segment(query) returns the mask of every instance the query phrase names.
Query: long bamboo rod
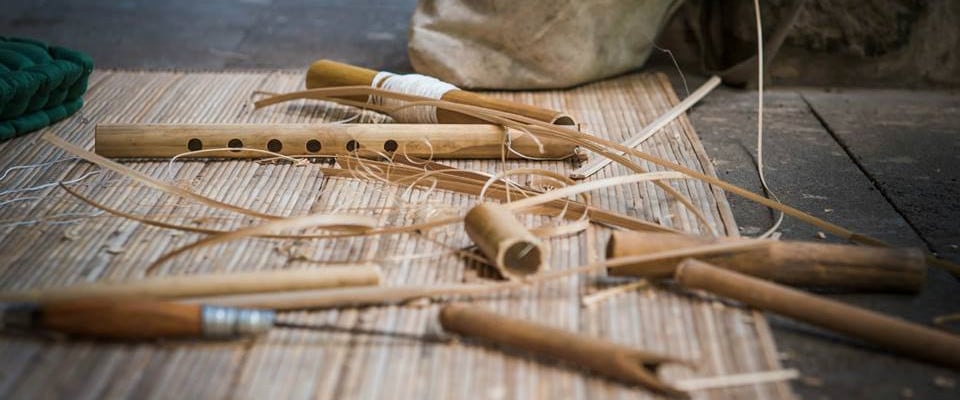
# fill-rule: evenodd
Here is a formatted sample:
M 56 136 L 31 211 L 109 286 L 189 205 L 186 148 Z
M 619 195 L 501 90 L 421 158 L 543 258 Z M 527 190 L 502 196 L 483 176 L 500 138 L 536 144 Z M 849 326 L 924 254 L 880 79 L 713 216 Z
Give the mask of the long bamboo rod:
M 674 278 L 677 283 L 686 288 L 699 289 L 721 296 L 737 300 L 751 306 L 776 313 L 870 342 L 906 356 L 939 364 L 960 370 L 960 337 L 948 333 L 810 294 L 694 260 L 686 260 L 678 268 Z
M 378 153 L 386 155 L 394 154 L 427 159 L 483 159 L 520 158 L 516 153 L 535 158 L 565 158 L 575 155 L 577 146 L 568 141 L 553 139 L 535 140 L 529 135 L 490 124 L 217 124 L 98 124 L 95 131 L 95 153 L 112 158 L 126 158 L 173 157 L 183 153 L 209 149 L 237 147 L 259 149 L 286 155 L 306 155 L 321 156 L 354 155 L 379 158 Z M 253 158 L 265 157 L 264 153 L 240 150 L 225 150 L 187 155 L 195 157 Z M 509 137 L 510 152 L 504 147 Z
M 916 292 L 922 288 L 926 278 L 926 262 L 921 249 L 887 248 L 788 241 L 770 241 L 759 247 L 733 250 L 701 257 L 702 261 L 752 276 L 798 286 L 863 291 L 883 291 Z M 711 238 L 685 235 L 624 231 L 614 231 L 608 243 L 606 256 L 614 258 L 655 253 L 666 250 L 751 240 L 739 238 Z M 608 270 L 611 275 L 634 276 L 648 278 L 668 278 L 672 276 L 677 265 L 682 259 L 676 258 L 653 262 L 639 263 Z
M 497 98 L 457 89 L 448 92 L 442 96 L 443 100 L 462 104 L 466 104 L 524 115 L 548 123 L 562 125 L 575 125 L 573 118 L 563 112 Z M 338 86 L 371 86 L 377 71 L 329 60 L 318 60 L 309 67 L 306 77 L 306 88 L 311 89 Z M 443 124 L 482 123 L 482 120 L 458 112 L 440 109 L 437 113 L 437 120 Z M 367 97 L 361 96 L 348 96 L 349 99 L 365 101 Z

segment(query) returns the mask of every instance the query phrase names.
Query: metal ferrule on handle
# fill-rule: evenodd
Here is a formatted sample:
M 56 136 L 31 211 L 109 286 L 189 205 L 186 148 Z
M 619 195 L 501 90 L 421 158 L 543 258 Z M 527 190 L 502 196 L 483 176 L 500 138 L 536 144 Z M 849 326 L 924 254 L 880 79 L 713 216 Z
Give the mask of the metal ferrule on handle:
M 223 338 L 254 335 L 266 332 L 273 326 L 275 319 L 275 312 L 270 310 L 246 309 L 204 305 L 201 310 L 201 320 L 203 336 L 209 338 Z

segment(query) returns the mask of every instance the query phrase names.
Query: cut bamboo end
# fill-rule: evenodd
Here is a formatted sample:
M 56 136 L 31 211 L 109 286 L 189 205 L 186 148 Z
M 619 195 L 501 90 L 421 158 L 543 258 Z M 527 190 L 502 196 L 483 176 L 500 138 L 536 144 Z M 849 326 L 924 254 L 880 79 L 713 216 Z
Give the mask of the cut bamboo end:
M 547 253 L 541 240 L 534 235 L 519 222 L 512 212 L 499 205 L 491 203 L 483 203 L 472 208 L 465 217 L 464 222 L 467 234 L 504 277 L 510 279 L 518 279 L 535 274 L 546 267 L 547 261 Z

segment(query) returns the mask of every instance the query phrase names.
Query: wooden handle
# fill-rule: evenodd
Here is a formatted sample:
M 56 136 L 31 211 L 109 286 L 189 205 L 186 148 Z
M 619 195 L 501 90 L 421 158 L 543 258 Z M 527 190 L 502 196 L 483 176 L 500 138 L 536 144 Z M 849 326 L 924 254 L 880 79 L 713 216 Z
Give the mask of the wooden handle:
M 492 97 L 462 90 L 452 90 L 444 95 L 442 99 L 452 102 L 489 108 L 521 115 L 542 121 L 560 125 L 575 125 L 576 123 L 571 117 L 561 112 Z M 372 83 L 377 71 L 327 60 L 318 60 L 309 67 L 306 78 L 306 85 L 307 89 L 339 86 L 368 86 Z M 439 110 L 437 118 L 440 123 L 451 124 L 473 124 L 486 122 L 476 118 L 446 110 Z M 365 98 L 353 98 L 353 100 L 365 101 Z
M 536 273 L 545 267 L 548 255 L 541 241 L 521 224 L 516 218 L 512 212 L 499 205 L 491 203 L 483 203 L 472 208 L 463 219 L 466 232 L 487 258 L 500 272 L 506 278 L 516 279 Z
M 511 148 L 523 155 L 541 158 L 564 158 L 575 154 L 577 146 L 567 141 L 551 138 L 538 138 L 543 147 L 543 153 L 535 140 L 528 135 L 506 130 L 502 127 L 488 124 L 323 124 L 98 124 L 95 133 L 95 152 L 103 156 L 114 158 L 127 158 L 172 157 L 186 152 L 207 149 L 238 147 L 254 148 L 287 155 L 304 155 L 327 156 L 356 154 L 364 157 L 382 158 L 376 152 L 388 155 L 396 153 L 424 159 L 432 157 L 438 159 L 483 159 L 518 158 L 517 154 L 507 151 L 504 145 L 508 132 L 511 138 Z M 251 151 L 226 150 L 215 152 L 198 153 L 194 157 L 255 158 L 269 157 L 269 154 Z
M 661 392 L 677 396 L 686 396 L 684 393 L 664 383 L 653 375 L 660 363 L 668 362 L 679 362 L 671 358 L 643 352 L 630 347 L 620 345 L 600 339 L 526 321 L 502 316 L 477 307 L 453 304 L 444 307 L 440 313 L 440 323 L 445 330 L 465 336 L 482 339 L 501 345 L 528 351 L 537 355 L 567 362 L 576 366 L 586 368 L 616 379 L 642 385 Z
M 924 252 L 919 249 L 858 246 L 784 241 L 771 243 L 767 246 L 699 257 L 703 261 L 745 274 L 790 285 L 858 291 L 881 291 L 918 292 L 926 280 L 926 266 Z M 730 238 L 709 238 L 684 235 L 623 231 L 615 231 L 607 245 L 607 256 L 612 258 L 648 254 L 666 250 L 748 239 Z M 608 271 L 611 275 L 670 278 L 680 259 L 668 259 L 613 268 Z
M 694 260 L 686 260 L 680 264 L 675 275 L 676 282 L 687 288 L 704 290 L 717 295 L 730 298 L 763 310 L 767 310 L 832 330 L 876 344 L 902 354 L 954 368 L 960 368 L 960 340 L 957 336 L 895 318 L 805 293 Z
M 201 306 L 197 304 L 183 304 L 154 301 L 116 301 L 91 299 L 45 304 L 40 311 L 38 325 L 42 328 L 72 335 L 121 340 L 140 340 L 157 338 L 198 337 L 202 336 Z
M 357 265 L 291 270 L 243 272 L 238 273 L 196 274 L 177 276 L 162 276 L 126 282 L 100 282 L 81 284 L 59 288 L 53 288 L 25 291 L 0 293 L 0 301 L 13 302 L 48 303 L 93 298 L 110 299 L 133 298 L 166 299 L 186 297 L 213 296 L 247 293 L 294 291 L 338 287 L 378 285 L 380 280 L 380 267 L 368 265 Z

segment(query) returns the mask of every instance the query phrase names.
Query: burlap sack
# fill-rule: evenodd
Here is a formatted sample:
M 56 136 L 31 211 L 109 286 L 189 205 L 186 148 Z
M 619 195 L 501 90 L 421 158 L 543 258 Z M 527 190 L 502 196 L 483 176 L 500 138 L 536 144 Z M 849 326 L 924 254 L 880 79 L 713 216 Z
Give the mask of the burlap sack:
M 464 88 L 518 89 L 564 88 L 616 75 L 642 66 L 653 49 L 653 41 L 681 0 L 420 0 L 412 19 L 408 50 L 411 62 L 417 72 L 436 77 Z

